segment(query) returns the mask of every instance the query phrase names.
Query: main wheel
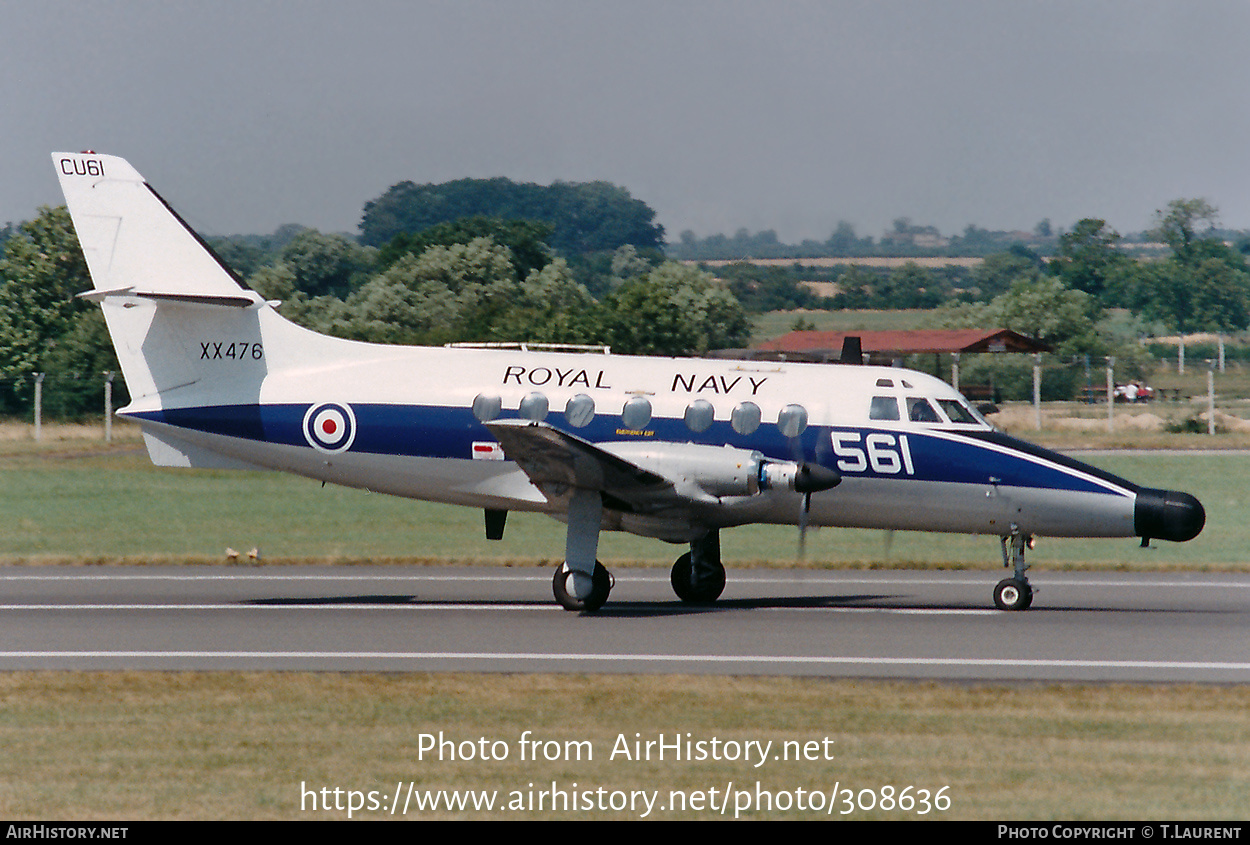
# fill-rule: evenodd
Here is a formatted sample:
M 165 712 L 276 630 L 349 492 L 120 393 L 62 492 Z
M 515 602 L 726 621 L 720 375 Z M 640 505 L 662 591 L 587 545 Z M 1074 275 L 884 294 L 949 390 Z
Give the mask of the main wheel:
M 674 591 L 681 601 L 688 604 L 711 604 L 722 594 L 726 582 L 726 574 L 723 565 L 717 564 L 715 570 L 702 580 L 696 589 L 692 584 L 692 557 L 690 553 L 685 553 L 675 561 L 671 571 L 671 583 Z
M 994 603 L 1000 610 L 1024 610 L 1029 608 L 1032 602 L 1033 594 L 1031 586 L 1025 581 L 1013 578 L 1001 580 L 996 586 L 994 592 Z
M 572 582 L 574 572 L 565 561 L 556 569 L 553 580 L 553 593 L 556 600 L 564 609 L 572 611 L 596 611 L 605 603 L 614 584 L 614 580 L 608 570 L 600 563 L 596 561 L 592 577 L 592 589 L 590 594 L 582 600 L 577 597 Z

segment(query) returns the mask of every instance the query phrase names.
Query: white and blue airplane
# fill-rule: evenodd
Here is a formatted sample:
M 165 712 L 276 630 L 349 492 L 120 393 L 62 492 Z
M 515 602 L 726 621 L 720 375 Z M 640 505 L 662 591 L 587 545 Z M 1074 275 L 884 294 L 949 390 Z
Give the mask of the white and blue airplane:
M 671 569 L 674 591 L 686 603 L 714 603 L 726 584 L 720 549 L 720 529 L 756 523 L 813 525 L 981 534 L 1000 537 L 1004 566 L 1014 571 L 994 588 L 994 603 L 1004 610 L 1026 609 L 1033 600 L 1024 556 L 1034 537 L 1138 537 L 1187 542 L 1202 530 L 1206 513 L 1197 498 L 1182 492 L 1147 488 L 996 431 L 954 388 L 931 376 L 902 368 L 646 357 L 510 348 L 439 348 L 380 345 L 324 336 L 293 324 L 239 279 L 124 159 L 85 151 L 51 156 L 95 287 L 80 295 L 101 305 L 133 401 L 117 413 L 139 423 L 152 462 L 166 466 L 285 470 L 322 481 L 408 497 L 484 509 L 487 537 L 500 538 L 509 510 L 544 512 L 567 523 L 566 550 L 552 582 L 555 598 L 568 610 L 594 611 L 604 604 L 615 581 L 595 557 L 601 530 L 619 530 L 690 546 Z

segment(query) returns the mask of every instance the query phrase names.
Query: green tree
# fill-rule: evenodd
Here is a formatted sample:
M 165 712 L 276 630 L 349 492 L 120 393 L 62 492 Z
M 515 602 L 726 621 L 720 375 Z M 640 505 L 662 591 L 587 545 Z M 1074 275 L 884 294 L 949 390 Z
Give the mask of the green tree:
M 1144 267 L 1139 274 L 1135 291 L 1137 308 L 1146 316 L 1160 321 L 1180 334 L 1208 331 L 1231 332 L 1245 329 L 1250 321 L 1250 274 L 1219 258 L 1208 258 L 1189 264 L 1173 258 Z
M 545 267 L 534 271 L 521 283 L 518 301 L 502 325 L 495 326 L 491 332 L 499 339 L 533 342 L 591 344 L 603 343 L 604 327 L 602 308 L 577 280 L 564 258 L 557 258 Z
M 1102 350 L 1096 329 L 1097 304 L 1087 293 L 1067 288 L 1060 279 L 1038 275 L 1018 279 L 1008 291 L 992 300 L 985 316 L 989 325 L 1011 329 L 1048 345 L 1061 357 Z
M 1036 280 L 1041 274 L 1038 263 L 1033 259 L 1014 252 L 1002 252 L 989 255 L 971 273 L 972 292 L 980 301 L 988 301 L 1008 291 L 1018 281 L 1022 279 Z
M 497 179 L 463 179 L 445 183 L 418 185 L 407 181 L 392 186 L 383 195 L 365 205 L 361 223 L 361 239 L 363 244 L 382 246 L 401 233 L 417 233 L 437 225 L 465 217 L 488 217 L 507 220 L 543 221 L 553 226 L 549 243 L 558 252 L 566 256 L 599 251 L 610 251 L 628 243 L 644 248 L 659 249 L 664 245 L 664 228 L 654 223 L 655 211 L 631 196 L 626 189 L 606 182 L 577 183 L 557 182 L 548 186 Z
M 1155 211 L 1156 227 L 1148 232 L 1148 236 L 1167 244 L 1177 258 L 1183 262 L 1189 260 L 1191 247 L 1197 238 L 1198 224 L 1206 220 L 1208 232 L 1213 229 L 1218 216 L 1218 209 L 1204 199 L 1178 199 L 1170 202 L 1165 210 Z
M 324 234 L 312 228 L 300 232 L 281 252 L 281 261 L 294 275 L 294 288 L 312 296 L 331 294 L 344 297 L 362 283 L 373 263 L 375 250 L 364 248 L 345 236 L 337 234 Z
M 1082 291 L 1099 299 L 1113 291 L 1113 280 L 1117 273 L 1122 273 L 1126 264 L 1133 262 L 1117 248 L 1122 237 L 1103 220 L 1094 218 L 1086 218 L 1079 221 L 1072 230 L 1060 236 L 1057 258 L 1050 264 L 1051 272 L 1057 274 L 1069 288 Z
M 436 225 L 416 233 L 401 232 L 379 251 L 378 264 L 383 269 L 392 265 L 404 255 L 419 255 L 432 246 L 450 246 L 454 244 L 466 244 L 477 238 L 488 238 L 509 249 L 517 278 L 524 278 L 534 271 L 544 268 L 552 259 L 552 251 L 547 242 L 554 229 L 549 223 L 529 220 L 505 220 L 481 216 L 461 218 Z
M 76 315 L 67 330 L 50 347 L 41 365 L 48 376 L 44 388 L 44 410 L 51 416 L 69 417 L 100 413 L 103 405 L 104 373 L 114 372 L 112 399 L 114 409 L 121 407 L 129 401 L 114 348 L 101 311 L 97 306 Z
M 897 309 L 932 308 L 940 304 L 943 298 L 937 278 L 927 270 L 912 261 L 908 261 L 902 266 L 891 271 L 877 290 L 877 298 L 883 307 Z
M 649 273 L 627 281 L 609 295 L 605 304 L 608 337 L 613 350 L 630 354 L 695 355 L 714 349 L 744 346 L 749 341 L 750 327 L 742 306 L 728 290 L 717 284 L 709 273 L 675 262 L 667 262 Z
M 28 409 L 33 393 L 34 374 L 46 369 L 52 353 L 62 338 L 73 329 L 81 315 L 97 307 L 74 296 L 93 287 L 67 209 L 42 207 L 37 218 L 21 224 L 17 234 L 5 241 L 3 257 L 0 261 L 0 382 L 3 386 L 0 403 L 9 412 Z M 100 345 L 111 352 L 106 338 L 100 338 Z M 117 368 L 113 357 L 112 368 Z
M 838 275 L 837 280 L 839 291 L 833 298 L 833 303 L 836 308 L 843 309 L 858 309 L 867 308 L 870 300 L 870 294 L 876 286 L 880 284 L 879 276 L 855 263 Z
M 719 269 L 720 275 L 730 290 L 746 310 L 752 313 L 762 313 L 770 311 L 819 308 L 823 302 L 809 287 L 800 283 L 799 277 L 793 269 L 778 267 L 763 267 L 747 262 L 737 262 Z
M 1211 235 L 1219 211 L 1204 199 L 1178 199 L 1169 203 L 1167 209 L 1156 211 L 1157 226 L 1149 235 L 1168 244 L 1173 253 L 1170 258 L 1142 268 L 1132 277 L 1131 302 L 1141 313 L 1161 321 L 1181 334 L 1205 331 L 1231 332 L 1244 329 L 1250 321 L 1250 271 L 1244 255 Z M 1207 222 L 1206 236 L 1199 238 L 1199 223 Z

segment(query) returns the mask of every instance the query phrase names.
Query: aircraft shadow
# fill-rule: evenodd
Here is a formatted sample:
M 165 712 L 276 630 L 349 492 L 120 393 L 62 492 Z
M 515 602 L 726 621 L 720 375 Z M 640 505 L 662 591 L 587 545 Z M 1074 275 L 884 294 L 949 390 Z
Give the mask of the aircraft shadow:
M 863 603 L 894 599 L 899 597 L 882 594 L 861 594 L 854 595 L 795 596 L 780 596 L 717 600 L 714 604 L 704 605 L 684 604 L 677 600 L 658 602 L 610 601 L 592 615 L 598 616 L 633 617 L 687 615 L 749 610 L 792 609 L 796 610 L 853 607 L 862 607 L 866 609 L 889 609 Z
M 719 600 L 711 605 L 686 605 L 677 600 L 649 601 L 611 600 L 596 612 L 578 614 L 585 617 L 630 618 L 707 614 L 749 610 L 788 610 L 850 609 L 869 611 L 991 611 L 992 605 L 972 603 L 939 604 L 919 602 L 906 604 L 904 596 L 893 594 L 852 594 L 848 595 L 772 596 Z M 344 605 L 371 606 L 412 606 L 531 607 L 535 609 L 554 609 L 551 599 L 429 599 L 410 594 L 365 594 L 351 595 L 296 597 L 268 597 L 243 600 L 240 604 L 254 606 L 321 606 Z M 1051 606 L 1034 606 L 1028 612 L 1002 615 L 1023 618 L 1035 617 L 1044 613 L 1107 613 L 1178 612 L 1179 608 Z M 1209 609 L 1189 609 L 1184 612 L 1216 613 L 1225 611 Z

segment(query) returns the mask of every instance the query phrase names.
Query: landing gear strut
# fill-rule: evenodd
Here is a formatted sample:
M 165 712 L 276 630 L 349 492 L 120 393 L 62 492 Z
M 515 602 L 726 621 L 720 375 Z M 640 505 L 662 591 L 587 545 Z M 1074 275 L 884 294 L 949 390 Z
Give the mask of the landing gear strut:
M 716 601 L 724 589 L 726 578 L 725 571 L 720 559 L 719 531 L 713 528 L 702 538 L 691 543 L 691 551 L 678 558 L 671 570 L 671 583 L 675 593 L 685 604 L 710 604 Z
M 1032 538 L 1021 532 L 1017 526 L 1013 523 L 1010 534 L 1001 538 L 1004 566 L 1013 568 L 1013 576 L 999 582 L 994 589 L 994 603 L 1000 610 L 1025 610 L 1029 608 L 1033 598 L 1033 591 L 1025 574 L 1028 567 L 1025 561 L 1024 552 Z
M 614 580 L 608 570 L 596 560 L 597 546 L 602 516 L 602 496 L 597 490 L 573 489 L 569 504 L 565 560 L 556 570 L 553 580 L 553 593 L 556 600 L 564 609 L 572 611 L 596 611 L 605 603 L 614 584 Z

